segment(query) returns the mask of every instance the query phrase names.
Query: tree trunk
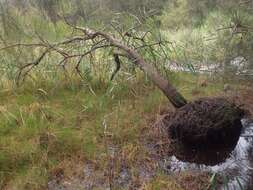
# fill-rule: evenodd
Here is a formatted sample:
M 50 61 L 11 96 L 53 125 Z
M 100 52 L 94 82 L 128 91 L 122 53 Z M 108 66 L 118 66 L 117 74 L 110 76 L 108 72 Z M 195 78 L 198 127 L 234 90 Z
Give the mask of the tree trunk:
M 178 92 L 174 86 L 159 73 L 158 72 L 151 64 L 146 63 L 142 57 L 135 51 L 129 48 L 128 53 L 129 58 L 131 58 L 135 64 L 139 66 L 143 71 L 147 73 L 150 78 L 154 83 L 165 95 L 169 100 L 171 103 L 175 108 L 179 108 L 187 104 L 187 102 L 185 98 Z
M 154 83 L 165 95 L 169 100 L 171 103 L 175 108 L 179 108 L 187 104 L 187 100 L 179 93 L 173 85 L 160 74 L 158 72 L 152 65 L 153 64 L 148 64 L 138 53 L 137 51 L 125 45 L 111 35 L 108 34 L 103 32 L 99 32 L 88 29 L 82 28 L 78 28 L 85 32 L 85 34 L 93 37 L 100 36 L 106 39 L 110 44 L 111 45 L 116 47 L 120 50 L 124 52 L 124 53 L 119 55 L 121 55 L 127 57 L 133 61 L 133 63 L 140 67 L 140 69 L 147 73 L 150 78 Z

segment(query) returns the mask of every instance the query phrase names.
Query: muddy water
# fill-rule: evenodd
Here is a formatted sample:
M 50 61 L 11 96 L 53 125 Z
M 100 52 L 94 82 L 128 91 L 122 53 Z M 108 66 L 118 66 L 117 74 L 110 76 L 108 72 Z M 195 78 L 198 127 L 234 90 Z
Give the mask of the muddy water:
M 227 153 L 223 154 L 222 152 L 217 152 L 217 154 L 224 156 L 223 159 L 214 159 L 218 157 L 213 156 L 214 153 L 211 155 L 206 154 L 206 158 L 209 158 L 205 164 L 202 160 L 200 165 L 197 160 L 193 164 L 192 160 L 188 161 L 184 159 L 184 161 L 180 160 L 175 156 L 165 158 L 161 164 L 161 165 L 165 171 L 170 172 L 188 171 L 186 170 L 194 171 L 192 170 L 201 171 L 215 173 L 222 177 L 226 183 L 218 189 L 241 190 L 241 189 L 246 190 L 253 190 L 253 121 L 246 120 L 242 120 L 243 128 L 241 135 L 234 149 L 228 154 Z
M 156 174 L 157 169 L 165 171 L 168 175 L 183 171 L 189 171 L 208 172 L 215 173 L 219 176 L 226 178 L 227 182 L 225 185 L 219 187 L 219 190 L 253 190 L 253 121 L 243 120 L 243 129 L 239 140 L 229 152 L 227 150 L 216 152 L 206 150 L 202 156 L 201 154 L 201 161 L 194 159 L 196 156 L 194 152 L 191 152 L 191 156 L 184 159 L 179 159 L 175 156 L 162 156 L 158 158 L 153 158 L 151 162 L 157 163 L 158 168 L 154 169 L 147 169 L 144 165 L 137 169 L 140 174 L 140 178 L 142 182 L 152 180 Z M 110 189 L 105 173 L 102 171 L 97 171 L 92 165 L 88 165 L 83 168 L 83 177 L 74 177 L 71 179 L 66 180 L 54 179 L 48 183 L 48 190 L 72 190 L 83 189 L 87 190 L 98 189 Z M 118 175 L 114 180 L 114 186 L 119 187 L 123 187 L 129 190 L 132 183 L 131 172 L 128 167 L 122 167 L 122 168 Z M 151 151 L 154 149 L 148 146 L 147 150 Z M 187 158 L 191 160 L 187 162 Z

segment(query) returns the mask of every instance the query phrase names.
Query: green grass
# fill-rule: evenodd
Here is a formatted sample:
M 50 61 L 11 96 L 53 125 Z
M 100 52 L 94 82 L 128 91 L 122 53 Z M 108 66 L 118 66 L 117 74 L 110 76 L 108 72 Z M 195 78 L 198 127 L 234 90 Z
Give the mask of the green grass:
M 22 190 L 23 189 L 46 189 L 48 180 L 54 175 L 54 171 L 58 168 L 62 168 L 65 175 L 72 175 L 73 169 L 70 163 L 89 161 L 96 161 L 103 168 L 107 161 L 108 157 L 102 155 L 107 155 L 107 143 L 117 145 L 121 151 L 127 155 L 129 165 L 137 163 L 145 154 L 141 144 L 141 138 L 143 138 L 143 130 L 149 128 L 151 118 L 155 118 L 160 111 L 170 105 L 164 95 L 157 89 L 149 83 L 145 85 L 141 78 L 129 83 L 102 84 L 96 83 L 91 85 L 96 95 L 90 92 L 87 88 L 77 85 L 70 88 L 66 88 L 66 84 L 55 87 L 45 85 L 40 85 L 29 88 L 29 82 L 19 89 L 1 92 L 0 107 L 0 189 Z M 179 74 L 173 77 L 173 80 L 179 90 L 189 99 L 194 99 L 191 93 L 197 87 L 201 95 L 212 95 L 220 91 L 219 85 L 211 82 L 206 88 L 198 87 L 197 83 L 198 77 L 191 75 Z M 151 187 L 155 189 L 159 189 L 160 185 L 154 181 Z

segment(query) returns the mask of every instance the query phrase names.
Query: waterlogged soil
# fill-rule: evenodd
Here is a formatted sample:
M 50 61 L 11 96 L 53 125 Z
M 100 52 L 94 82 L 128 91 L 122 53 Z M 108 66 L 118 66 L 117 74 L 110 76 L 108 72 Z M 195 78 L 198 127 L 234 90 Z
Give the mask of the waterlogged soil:
M 161 172 L 165 175 L 170 176 L 179 184 L 182 189 L 191 189 L 200 190 L 208 188 L 211 188 L 209 180 L 214 173 L 217 177 L 214 179 L 216 183 L 215 189 L 224 190 L 229 188 L 229 190 L 253 190 L 253 121 L 244 119 L 242 121 L 243 127 L 242 132 L 237 143 L 229 149 L 221 150 L 207 150 L 203 155 L 195 150 L 185 151 L 191 154 L 183 156 L 176 154 L 171 147 L 173 143 L 168 140 L 167 136 L 157 136 L 158 141 L 152 141 L 152 140 L 143 142 L 146 151 L 150 153 L 148 158 L 145 159 L 133 168 L 121 161 L 121 163 L 116 170 L 114 158 L 125 160 L 114 155 L 119 151 L 117 146 L 113 146 L 108 147 L 108 153 L 112 159 L 106 167 L 107 168 L 98 169 L 94 163 L 87 163 L 83 166 L 81 175 L 73 177 L 67 179 L 62 176 L 58 176 L 52 179 L 48 184 L 48 190 L 84 190 L 101 189 L 105 190 L 116 189 L 141 189 L 143 184 L 150 182 Z M 158 128 L 155 124 L 154 127 L 161 134 L 165 134 L 164 128 Z
M 82 174 L 65 180 L 63 175 L 61 180 L 58 176 L 48 183 L 48 190 L 88 190 L 99 189 L 103 190 L 120 189 L 139 189 L 143 183 L 147 182 L 155 177 L 155 171 L 146 165 L 145 164 L 141 164 L 137 167 L 133 169 L 122 163 L 122 164 L 117 170 L 113 164 L 115 164 L 113 160 L 111 160 L 110 167 L 106 166 L 103 170 L 96 167 L 94 163 L 86 163 L 82 170 Z M 111 153 L 112 158 L 113 154 L 112 152 L 117 151 L 117 147 L 110 147 Z M 138 173 L 138 175 L 135 174 Z
M 174 155 L 172 156 L 165 157 L 162 166 L 168 173 L 173 171 L 174 172 L 190 171 L 209 172 L 221 177 L 219 178 L 223 181 L 220 181 L 220 186 L 216 189 L 243 190 L 253 190 L 253 127 L 253 121 L 246 120 L 242 120 L 243 130 L 239 139 L 234 149 L 230 153 L 221 151 L 207 151 L 205 155 L 206 159 L 206 163 L 203 163 L 203 156 L 202 160 L 198 160 L 197 152 L 195 152 L 195 160 L 191 159 L 188 160 L 186 159 L 183 160 Z M 220 159 L 221 156 L 224 159 Z M 198 163 L 201 162 L 201 164 Z

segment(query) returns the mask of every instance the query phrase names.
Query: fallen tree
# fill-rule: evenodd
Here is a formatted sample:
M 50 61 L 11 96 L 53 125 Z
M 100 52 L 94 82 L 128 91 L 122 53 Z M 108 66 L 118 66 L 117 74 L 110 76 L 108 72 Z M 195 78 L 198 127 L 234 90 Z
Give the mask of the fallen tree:
M 116 49 L 113 53 L 114 58 L 117 65 L 120 65 L 119 57 L 121 56 L 125 57 L 129 59 L 142 70 L 147 73 L 150 78 L 155 84 L 166 96 L 170 101 L 174 107 L 179 108 L 183 106 L 187 103 L 186 99 L 176 90 L 170 82 L 160 75 L 157 71 L 152 65 L 147 63 L 138 52 L 137 49 L 143 48 L 147 46 L 160 45 L 164 42 L 160 41 L 150 45 L 144 45 L 140 47 L 133 48 L 123 43 L 112 35 L 101 31 L 91 30 L 93 29 L 74 26 L 70 25 L 75 29 L 82 32 L 84 36 L 76 36 L 58 43 L 53 43 L 51 44 L 45 40 L 41 38 L 41 42 L 33 44 L 16 44 L 12 45 L 2 48 L 3 51 L 10 48 L 19 47 L 32 47 L 30 46 L 46 48 L 45 49 L 42 54 L 35 60 L 20 67 L 17 79 L 18 82 L 23 78 L 35 67 L 40 64 L 47 54 L 51 52 L 55 52 L 61 55 L 63 58 L 60 62 L 60 64 L 65 63 L 69 59 L 76 57 L 80 59 L 79 60 L 76 65 L 76 72 L 81 73 L 79 67 L 82 60 L 86 56 L 91 54 L 97 50 L 100 49 L 112 47 Z M 92 44 L 91 48 L 87 51 L 80 54 L 69 54 L 66 50 L 59 48 L 63 45 L 70 45 L 74 43 L 85 43 L 91 42 Z M 125 36 L 132 37 L 129 32 L 125 32 L 125 34 L 121 34 L 122 38 L 127 37 Z M 146 34 L 144 34 L 143 39 L 138 39 L 143 41 Z
M 121 41 L 113 35 L 103 31 L 94 30 L 86 28 L 69 25 L 74 29 L 80 32 L 81 34 L 60 42 L 54 43 L 50 43 L 40 37 L 40 43 L 28 44 L 16 44 L 7 46 L 1 49 L 2 50 L 19 47 L 39 47 L 43 49 L 42 53 L 34 61 L 25 64 L 20 67 L 17 77 L 17 81 L 24 79 L 27 74 L 34 68 L 39 65 L 42 61 L 49 53 L 54 52 L 60 55 L 63 58 L 58 63 L 64 66 L 68 59 L 78 58 L 75 68 L 81 77 L 80 64 L 84 58 L 99 49 L 112 48 L 113 56 L 117 67 L 111 78 L 113 78 L 120 68 L 121 61 L 119 57 L 124 57 L 132 61 L 137 66 L 147 74 L 157 87 L 161 90 L 171 103 L 178 110 L 165 121 L 170 135 L 173 139 L 179 140 L 188 144 L 218 144 L 222 146 L 221 142 L 228 141 L 229 143 L 229 138 L 236 139 L 240 135 L 241 125 L 240 120 L 242 116 L 242 111 L 238 107 L 224 99 L 204 99 L 187 104 L 187 101 L 168 80 L 161 75 L 153 65 L 145 61 L 138 51 L 142 48 L 147 47 L 151 47 L 156 45 L 161 46 L 163 42 L 161 40 L 152 44 L 147 44 L 144 39 L 147 33 L 144 33 L 142 37 L 136 37 L 130 31 L 120 33 Z M 89 46 L 88 50 L 81 53 L 73 54 L 63 48 L 77 43 L 82 46 Z M 129 38 L 143 42 L 142 45 L 136 46 L 132 44 L 126 43 L 125 38 Z

